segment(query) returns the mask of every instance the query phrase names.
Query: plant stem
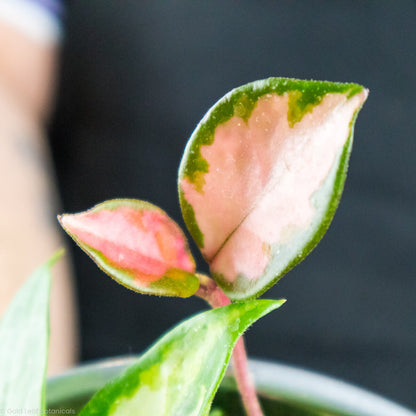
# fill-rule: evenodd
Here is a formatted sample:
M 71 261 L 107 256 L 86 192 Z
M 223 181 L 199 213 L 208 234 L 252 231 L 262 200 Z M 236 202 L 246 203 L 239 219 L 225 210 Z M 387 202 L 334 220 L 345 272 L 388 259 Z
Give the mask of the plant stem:
M 256 392 L 254 383 L 249 372 L 247 355 L 243 336 L 241 336 L 237 342 L 234 348 L 232 357 L 234 374 L 244 407 L 248 416 L 263 416 L 263 414 Z M 215 308 L 228 305 L 232 302 L 230 300 L 225 294 L 219 286 L 210 278 L 201 274 L 197 274 L 200 281 L 200 286 L 195 295 L 205 300 L 211 307 Z
M 248 416 L 263 416 L 263 414 L 257 395 L 254 383 L 249 371 L 247 355 L 243 336 L 241 336 L 234 347 L 233 356 L 234 372 L 238 388 L 240 392 L 244 406 Z
M 212 308 L 216 308 L 220 307 L 225 306 L 231 303 L 230 299 L 228 298 L 222 290 L 216 283 L 214 280 L 205 275 L 197 274 L 197 276 L 200 282 L 200 285 L 195 295 L 201 298 L 207 302 Z

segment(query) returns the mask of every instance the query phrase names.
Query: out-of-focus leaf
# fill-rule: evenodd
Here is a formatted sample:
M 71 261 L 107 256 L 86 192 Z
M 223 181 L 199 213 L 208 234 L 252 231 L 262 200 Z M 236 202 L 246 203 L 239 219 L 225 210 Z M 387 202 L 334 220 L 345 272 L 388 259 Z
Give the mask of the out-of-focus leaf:
M 63 252 L 59 252 L 47 262 L 47 263 L 35 271 L 15 296 L 0 323 L 0 412 L 5 415 L 10 414 L 43 414 L 45 407 L 45 378 L 46 374 L 49 334 L 49 299 L 51 279 L 50 269 Z
M 59 221 L 65 230 L 75 241 L 97 264 L 104 271 L 117 281 L 128 288 L 138 292 L 163 296 L 171 296 L 188 297 L 195 293 L 199 285 L 198 278 L 194 275 L 195 269 L 195 264 L 188 247 L 187 240 L 177 224 L 163 211 L 157 207 L 147 202 L 129 199 L 115 199 L 99 204 L 87 211 L 76 214 L 65 214 L 59 217 Z
M 209 265 L 213 277 L 231 299 L 244 299 L 257 296 L 262 293 L 305 257 L 320 240 L 331 222 L 342 192 L 352 143 L 353 129 L 356 116 L 369 92 L 360 85 L 276 78 L 271 78 L 245 85 L 230 92 L 211 108 L 197 127 L 189 141 L 180 167 L 178 181 L 181 206 L 186 224 Z
M 222 379 L 234 345 L 238 338 L 253 322 L 281 305 L 285 301 L 256 300 L 226 306 L 202 313 L 180 324 L 162 338 L 122 375 L 107 385 L 95 395 L 81 412 L 79 416 L 156 416 L 204 416 L 208 414 L 215 393 Z

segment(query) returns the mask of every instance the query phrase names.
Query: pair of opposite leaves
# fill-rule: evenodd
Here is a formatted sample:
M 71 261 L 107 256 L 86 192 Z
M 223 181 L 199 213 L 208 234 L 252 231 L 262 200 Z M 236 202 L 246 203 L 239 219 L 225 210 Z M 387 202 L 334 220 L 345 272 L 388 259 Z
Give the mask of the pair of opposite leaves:
M 258 297 L 306 256 L 323 236 L 336 210 L 343 189 L 352 142 L 355 119 L 368 94 L 367 90 L 356 84 L 305 81 L 283 78 L 270 78 L 242 86 L 228 93 L 211 108 L 199 124 L 188 142 L 180 165 L 178 181 L 180 203 L 186 225 L 210 267 L 211 275 L 232 301 Z M 61 216 L 60 221 L 63 227 L 79 245 L 103 270 L 120 283 L 136 291 L 149 294 L 186 297 L 195 293 L 199 285 L 195 272 L 195 263 L 189 250 L 186 238 L 176 223 L 163 211 L 150 203 L 137 200 L 117 199 L 102 203 L 83 213 Z
M 183 322 L 170 331 L 148 350 L 125 372 L 98 391 L 83 409 L 79 415 L 88 416 L 162 415 L 169 416 L 207 416 L 215 393 L 222 379 L 236 341 L 247 328 L 258 319 L 280 306 L 284 301 L 253 300 L 233 304 L 201 313 Z M 47 414 L 45 381 L 48 351 L 49 327 L 49 297 L 51 282 L 51 267 L 60 256 L 59 251 L 29 278 L 14 298 L 0 323 L 0 414 L 3 409 L 5 414 Z M 48 405 L 58 405 L 61 411 L 70 410 L 60 401 Z M 58 396 L 65 390 L 58 385 Z M 48 394 L 54 391 L 53 384 Z

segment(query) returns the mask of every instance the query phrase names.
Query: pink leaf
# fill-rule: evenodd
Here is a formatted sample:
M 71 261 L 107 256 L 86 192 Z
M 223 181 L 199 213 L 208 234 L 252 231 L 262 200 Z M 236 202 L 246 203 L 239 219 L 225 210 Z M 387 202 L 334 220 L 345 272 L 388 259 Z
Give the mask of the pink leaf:
M 188 247 L 186 239 L 179 227 L 165 212 L 153 205 L 144 201 L 121 199 L 117 199 L 102 203 L 87 211 L 76 214 L 65 214 L 59 217 L 60 223 L 67 232 L 77 243 L 103 270 L 120 283 L 133 290 L 144 293 L 168 296 L 177 296 L 186 297 L 192 295 L 197 289 L 199 285 L 195 272 L 195 264 Z
M 308 254 L 324 234 L 336 209 L 343 187 L 352 140 L 353 125 L 358 111 L 367 97 L 367 91 L 359 85 L 272 78 L 245 85 L 229 93 L 210 110 L 195 130 L 186 148 L 179 174 L 179 190 L 182 210 L 186 224 L 209 264 L 213 276 L 231 299 L 242 299 L 259 295 Z

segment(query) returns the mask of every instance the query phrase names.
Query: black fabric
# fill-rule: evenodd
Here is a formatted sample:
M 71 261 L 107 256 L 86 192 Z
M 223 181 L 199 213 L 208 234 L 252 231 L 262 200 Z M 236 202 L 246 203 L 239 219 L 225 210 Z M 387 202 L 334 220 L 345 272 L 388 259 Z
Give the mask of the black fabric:
M 368 388 L 416 409 L 416 331 L 415 208 L 416 204 L 415 131 L 416 4 L 413 0 L 391 1 L 233 1 L 221 0 L 199 1 L 132 1 L 73 0 L 68 11 L 66 40 L 64 44 L 59 98 L 51 139 L 65 212 L 85 210 L 98 202 L 115 197 L 130 197 L 148 200 L 160 206 L 182 225 L 176 190 L 177 169 L 186 140 L 207 109 L 228 90 L 250 81 L 271 76 L 284 76 L 358 82 L 371 89 L 370 96 L 358 118 L 349 175 L 340 207 L 325 238 L 309 257 L 267 293 L 265 297 L 289 299 L 283 308 L 257 322 L 248 333 L 248 348 L 252 356 L 282 361 L 324 372 Z M 142 351 L 164 331 L 191 314 L 206 308 L 198 299 L 163 299 L 135 294 L 118 285 L 99 271 L 85 255 L 71 245 L 76 267 L 82 331 L 82 359 L 87 359 Z

